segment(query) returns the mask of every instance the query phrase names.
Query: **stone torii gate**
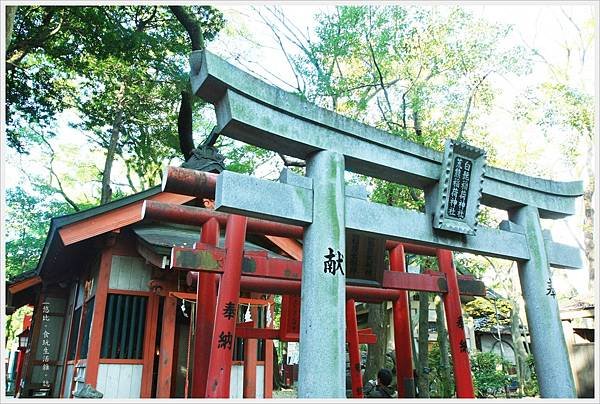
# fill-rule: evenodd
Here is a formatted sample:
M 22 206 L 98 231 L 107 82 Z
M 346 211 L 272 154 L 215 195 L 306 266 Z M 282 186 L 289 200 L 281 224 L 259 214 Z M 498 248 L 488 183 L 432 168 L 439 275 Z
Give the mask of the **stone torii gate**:
M 215 106 L 219 134 L 307 161 L 306 176 L 283 175 L 278 183 L 225 171 L 217 177 L 215 210 L 274 221 L 304 226 L 301 299 L 299 398 L 345 397 L 345 260 L 346 232 L 513 260 L 517 262 L 531 339 L 531 344 L 542 397 L 575 397 L 575 390 L 549 267 L 578 268 L 582 265 L 579 249 L 554 242 L 540 224 L 540 218 L 557 219 L 574 214 L 576 200 L 583 192 L 581 182 L 556 182 L 485 166 L 485 154 L 482 150 L 448 140 L 443 154 L 325 110 L 269 85 L 236 68 L 206 51 L 194 51 L 190 56 L 192 91 Z M 426 199 L 426 214 L 369 202 L 345 188 L 344 175 L 346 170 L 422 189 Z M 495 229 L 478 225 L 476 218 L 480 203 L 507 211 L 509 219 Z

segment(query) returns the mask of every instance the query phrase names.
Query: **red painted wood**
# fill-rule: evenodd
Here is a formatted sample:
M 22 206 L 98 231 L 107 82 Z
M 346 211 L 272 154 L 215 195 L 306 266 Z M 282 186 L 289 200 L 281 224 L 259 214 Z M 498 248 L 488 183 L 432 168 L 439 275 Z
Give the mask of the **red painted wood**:
M 226 250 L 221 248 L 214 247 L 203 243 L 196 243 L 193 249 L 182 247 L 173 247 L 171 255 L 171 268 L 177 270 L 188 270 L 204 272 L 219 273 L 223 273 L 223 264 L 226 254 Z M 245 260 L 249 263 L 244 269 L 244 275 L 286 279 L 300 279 L 302 262 L 283 258 L 273 258 L 268 256 L 266 251 L 250 251 L 243 254 Z M 194 257 L 198 251 L 208 252 L 211 256 L 210 267 L 203 266 L 198 260 L 196 264 L 190 264 L 189 259 Z M 214 260 L 220 265 L 216 269 L 214 266 Z
M 350 361 L 350 368 L 352 391 L 352 398 L 363 398 L 363 388 L 360 363 L 361 361 L 360 355 L 359 334 L 357 324 L 355 302 L 352 298 L 346 301 L 346 336 Z
M 155 343 L 157 331 L 159 301 L 160 297 L 155 294 L 151 294 L 148 299 L 144 332 L 143 363 L 142 377 L 140 394 L 140 398 L 151 398 L 153 384 L 153 377 L 155 350 Z
M 225 248 L 227 252 L 224 263 L 224 271 L 220 282 L 217 300 L 217 309 L 215 315 L 215 324 L 211 344 L 211 351 L 207 381 L 206 396 L 210 398 L 229 398 L 230 376 L 233 348 L 235 337 L 235 327 L 237 316 L 237 306 L 240 290 L 240 283 L 247 219 L 238 215 L 230 215 L 227 222 L 225 241 Z M 227 315 L 231 313 L 228 308 L 232 307 L 233 315 Z
M 18 355 L 16 369 L 17 369 L 16 374 L 15 383 L 15 391 L 14 396 L 17 397 L 19 396 L 20 387 L 21 383 L 23 366 L 24 362 L 24 359 L 26 351 L 26 347 L 19 347 L 18 350 Z
M 397 377 L 398 398 L 410 397 L 414 397 L 414 385 L 413 364 L 410 325 L 408 292 L 404 291 L 400 291 L 398 298 L 393 303 L 394 342 L 395 346 Z M 399 244 L 390 251 L 390 270 L 396 272 L 405 272 L 405 258 L 403 245 Z
M 300 296 L 286 295 L 282 296 L 280 323 L 281 339 L 283 341 L 291 342 L 290 336 L 296 336 L 292 339 L 296 339 L 300 329 Z
M 214 218 L 218 220 L 221 226 L 225 226 L 229 215 L 225 213 L 197 207 L 170 204 L 147 200 L 145 203 L 141 216 L 147 219 L 164 221 L 174 223 L 193 225 L 201 225 L 209 219 Z M 287 237 L 297 239 L 302 239 L 303 231 L 303 227 L 259 219 L 249 218 L 247 225 L 247 233 L 265 234 L 282 237 Z
M 164 301 L 162 322 L 159 360 L 156 398 L 169 398 L 171 394 L 172 372 L 174 356 L 175 332 L 175 328 L 177 304 L 177 299 L 173 297 L 165 297 Z
M 272 293 L 295 295 L 300 293 L 292 283 L 275 282 L 279 280 L 300 280 L 302 262 L 288 259 L 268 257 L 265 252 L 245 252 L 244 257 L 246 264 L 242 273 L 242 290 L 269 293 L 269 285 L 280 285 L 286 289 L 272 291 Z M 416 274 L 397 271 L 384 271 L 382 288 L 346 285 L 347 297 L 366 302 L 395 301 L 400 295 L 400 291 L 409 290 L 439 293 L 447 293 L 447 287 L 443 273 L 433 271 L 425 274 Z M 173 247 L 171 257 L 171 265 L 174 270 L 187 270 L 214 273 L 223 273 L 223 262 L 226 253 L 225 249 L 214 247 L 199 242 L 194 249 L 181 247 Z M 200 260 L 200 252 L 208 252 L 212 258 L 211 260 Z M 254 283 L 245 279 L 251 277 L 262 278 Z M 465 290 L 464 295 L 474 295 L 473 291 Z M 191 274 L 189 281 L 193 284 L 195 275 Z M 259 289 L 245 289 L 249 284 Z M 473 280 L 465 276 L 460 276 L 461 279 Z M 299 288 L 300 282 L 296 282 Z M 252 261 L 252 265 L 247 264 Z
M 273 365 L 274 367 L 273 356 L 274 342 L 271 340 L 265 340 L 264 381 L 264 398 L 272 398 L 273 386 Z M 270 316 L 272 320 L 275 316 L 274 309 L 274 303 L 267 308 L 270 310 Z M 267 325 L 268 329 L 272 329 L 274 323 L 270 322 L 272 323 Z
M 464 329 L 458 284 L 455 268 L 453 262 L 453 256 L 451 251 L 439 249 L 437 253 L 438 264 L 440 269 L 446 276 L 448 287 L 448 293 L 443 295 L 444 306 L 447 323 L 451 353 L 452 355 L 457 398 L 474 398 L 474 391 L 471 373 L 469 357 Z
M 86 382 L 96 388 L 99 365 L 100 352 L 104 327 L 105 310 L 107 301 L 109 283 L 112 261 L 112 247 L 107 247 L 102 253 L 100 263 L 98 281 L 95 294 L 92 322 L 90 332 L 85 379 Z M 82 309 L 82 317 L 81 324 L 85 323 L 85 318 Z
M 257 359 L 258 340 L 254 338 L 249 338 L 244 340 L 244 369 L 243 392 L 243 398 L 256 398 L 257 365 Z M 254 319 L 258 318 L 258 309 L 254 306 L 250 306 L 251 316 Z
M 65 246 L 70 245 L 86 239 L 118 229 L 142 220 L 143 201 L 139 201 L 116 209 L 110 210 L 104 213 L 87 218 L 65 226 L 57 230 L 64 245 Z M 148 198 L 154 201 L 167 203 L 182 204 L 194 199 L 193 197 L 163 192 Z
M 196 303 L 196 334 L 194 344 L 195 350 L 193 370 L 193 377 L 191 395 L 192 398 L 202 398 L 206 397 L 206 387 L 208 372 L 208 366 L 210 358 L 211 342 L 214 326 L 216 303 L 217 298 L 216 293 L 218 278 L 217 274 L 203 272 L 198 274 L 199 281 L 197 284 Z M 206 245 L 216 246 L 218 242 L 220 234 L 220 230 L 218 221 L 212 218 L 202 225 L 202 229 L 200 241 Z

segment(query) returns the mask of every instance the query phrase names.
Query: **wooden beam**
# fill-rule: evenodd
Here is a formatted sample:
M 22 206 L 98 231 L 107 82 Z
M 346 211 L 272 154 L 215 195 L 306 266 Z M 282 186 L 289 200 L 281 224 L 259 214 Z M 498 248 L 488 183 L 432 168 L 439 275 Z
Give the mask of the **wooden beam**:
M 13 284 L 8 287 L 8 291 L 13 295 L 26 289 L 32 287 L 41 283 L 42 281 L 40 276 L 35 276 L 31 278 L 30 278 L 17 282 Z
M 301 261 L 303 256 L 303 251 L 302 246 L 297 240 L 283 237 L 273 236 L 266 235 L 265 237 L 286 253 L 296 260 Z
M 265 353 L 264 358 L 264 391 L 263 398 L 272 398 L 273 384 L 273 369 L 274 365 L 273 360 L 273 356 L 274 342 L 271 340 L 264 340 Z M 274 319 L 274 305 L 270 305 L 266 310 L 270 310 L 270 317 Z M 267 328 L 273 328 L 273 321 L 271 324 L 267 324 Z
M 128 205 L 96 215 L 62 227 L 58 232 L 62 241 L 65 246 L 108 232 L 141 221 L 142 217 L 142 206 L 144 201 L 139 201 Z M 195 198 L 195 197 L 162 192 L 146 199 L 166 203 L 183 204 Z
M 140 398 L 151 398 L 153 378 L 153 374 L 155 351 L 155 343 L 157 331 L 159 301 L 160 297 L 155 294 L 150 294 L 147 305 L 145 326 L 144 335 L 143 359 L 144 363 L 142 373 L 142 377 L 140 394 Z
M 265 350 L 264 373 L 264 398 L 273 398 L 273 379 L 274 363 L 273 359 L 274 341 L 270 340 L 265 340 Z
M 159 361 L 156 398 L 170 398 L 172 378 L 172 371 L 174 356 L 174 350 L 176 321 L 177 299 L 173 297 L 165 297 L 163 311 L 160 350 Z
M 249 338 L 244 340 L 244 363 L 243 398 L 256 398 L 257 363 L 257 355 L 258 341 L 254 338 Z M 257 319 L 258 317 L 258 311 L 255 305 L 248 308 L 250 309 L 252 318 Z
M 104 326 L 104 322 L 112 260 L 112 247 L 108 247 L 103 250 L 100 261 L 98 281 L 95 294 L 92 323 L 90 333 L 85 378 L 86 383 L 96 387 L 100 357 L 100 353 Z M 86 317 L 82 317 L 82 324 L 84 319 Z
M 265 252 L 245 252 L 241 271 L 244 276 L 259 277 L 267 279 L 299 280 L 301 276 L 302 261 L 297 261 L 289 259 L 268 257 Z M 195 248 L 173 247 L 171 255 L 171 262 L 172 268 L 177 270 L 200 271 L 223 273 L 223 260 L 226 253 L 225 249 L 215 247 L 200 243 L 196 243 Z M 425 274 L 418 274 L 402 272 L 384 271 L 382 288 L 368 287 L 373 294 L 382 293 L 384 289 L 424 291 L 438 293 L 446 293 L 448 289 L 445 275 L 438 271 L 431 271 Z M 485 287 L 483 283 L 468 276 L 458 276 L 459 281 L 460 293 L 464 295 L 477 296 L 485 296 Z

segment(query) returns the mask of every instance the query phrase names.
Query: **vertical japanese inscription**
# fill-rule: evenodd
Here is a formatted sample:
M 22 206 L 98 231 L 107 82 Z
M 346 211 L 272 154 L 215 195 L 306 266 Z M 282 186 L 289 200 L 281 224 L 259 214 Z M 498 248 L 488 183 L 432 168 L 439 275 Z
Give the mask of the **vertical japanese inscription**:
M 555 290 L 552 284 L 552 280 L 551 277 L 549 277 L 547 283 L 546 282 L 547 286 L 546 295 L 555 298 L 556 294 Z
M 236 308 L 235 304 L 231 301 L 227 303 L 223 309 L 223 313 L 224 317 L 230 320 L 235 316 Z
M 449 194 L 449 200 L 447 210 L 448 216 L 463 220 L 465 217 L 469 191 L 469 185 L 471 176 L 472 162 L 465 158 L 456 155 L 454 162 Z
M 48 373 L 50 369 L 49 363 L 50 361 L 50 340 L 51 336 L 49 331 L 48 326 L 50 319 L 49 312 L 50 314 L 50 303 L 45 301 L 42 305 L 42 344 L 41 342 L 42 350 L 42 387 L 50 387 L 50 383 Z
M 233 336 L 231 332 L 227 332 L 227 334 L 225 334 L 223 330 L 219 335 L 218 345 L 217 348 L 222 349 L 227 349 L 231 350 L 232 346 Z
M 477 229 L 479 208 L 485 171 L 485 151 L 466 144 L 449 139 L 446 143 L 439 184 L 436 198 L 431 199 L 436 202 L 431 208 L 434 213 L 433 222 L 434 228 L 450 232 L 471 235 L 475 235 Z

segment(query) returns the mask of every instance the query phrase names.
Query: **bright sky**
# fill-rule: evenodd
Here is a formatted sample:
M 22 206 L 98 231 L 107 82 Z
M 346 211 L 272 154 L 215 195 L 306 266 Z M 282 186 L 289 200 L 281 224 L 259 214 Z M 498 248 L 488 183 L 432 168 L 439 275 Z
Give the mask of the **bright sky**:
M 491 21 L 514 25 L 516 30 L 515 41 L 525 41 L 529 46 L 538 48 L 552 62 L 560 63 L 566 57 L 562 42 L 566 35 L 577 35 L 564 17 L 563 11 L 576 21 L 583 21 L 594 9 L 589 5 L 575 5 L 571 3 L 560 5 L 547 5 L 535 3 L 530 5 L 496 4 L 474 5 L 465 2 L 462 6 L 470 10 L 475 14 Z M 231 55 L 231 50 L 242 54 L 251 70 L 267 75 L 262 65 L 268 67 L 271 79 L 279 77 L 292 84 L 293 77 L 285 59 L 267 28 L 248 5 L 230 5 L 221 3 L 218 7 L 225 13 L 227 20 L 231 23 L 227 29 L 243 34 L 246 39 L 233 38 L 220 35 L 219 39 L 208 46 L 210 50 L 224 56 Z M 499 155 L 511 156 L 515 152 L 514 148 L 524 144 L 532 148 L 541 165 L 557 180 L 576 180 L 576 174 L 557 164 L 559 152 L 557 148 L 547 144 L 530 144 L 512 134 L 518 132 L 513 124 L 510 109 L 516 95 L 527 85 L 531 85 L 546 76 L 546 69 L 540 64 L 531 76 L 517 80 L 496 79 L 496 83 L 502 90 L 498 99 L 498 107 L 489 117 L 489 129 L 501 135 L 497 146 Z M 58 130 L 59 136 L 51 142 L 55 148 L 74 146 L 79 148 L 79 157 L 87 161 L 94 161 L 99 168 L 103 165 L 102 153 L 91 152 L 80 133 L 68 127 L 67 123 L 76 119 L 75 115 L 67 112 L 61 116 Z M 313 15 L 319 10 L 323 10 L 332 6 L 318 8 L 310 4 L 286 5 L 281 7 L 296 26 L 310 33 L 313 25 Z M 30 172 L 47 173 L 42 165 L 35 163 L 42 158 L 34 153 L 17 164 L 6 164 L 5 187 L 10 188 L 24 181 L 16 165 L 24 166 Z M 584 239 L 579 230 L 582 216 L 578 215 L 565 222 L 552 223 L 554 238 L 575 246 L 575 238 Z M 593 92 L 596 87 L 595 78 L 598 62 L 590 52 L 588 63 L 574 76 L 579 78 L 584 87 Z M 584 287 L 587 274 L 583 271 L 569 271 L 573 283 Z M 6 160 L 15 161 L 15 153 L 6 149 Z M 67 164 L 61 165 L 59 161 L 55 169 L 59 172 L 69 170 Z M 83 186 L 77 191 L 90 195 L 92 191 L 89 187 Z M 273 83 L 284 87 L 283 83 Z M 116 167 L 117 176 L 120 169 Z

